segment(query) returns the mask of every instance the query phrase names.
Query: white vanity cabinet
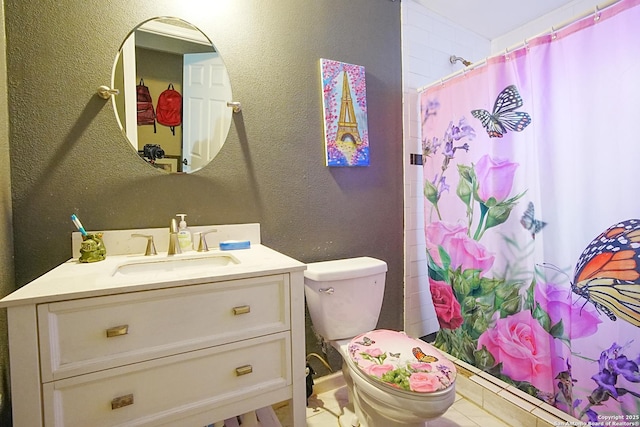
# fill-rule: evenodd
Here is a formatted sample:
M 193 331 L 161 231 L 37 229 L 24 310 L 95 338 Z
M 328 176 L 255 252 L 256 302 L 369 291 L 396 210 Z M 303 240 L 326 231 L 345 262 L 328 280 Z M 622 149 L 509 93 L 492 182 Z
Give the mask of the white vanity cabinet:
M 64 264 L 0 301 L 8 311 L 14 427 L 187 426 L 201 427 L 289 399 L 293 426 L 305 426 L 305 378 L 303 264 L 260 245 L 247 251 L 233 251 L 241 262 L 236 266 L 220 269 L 207 277 L 147 283 L 139 278 L 115 281 L 99 279 L 101 270 L 108 276 L 118 261 L 115 256 L 94 265 L 81 265 L 73 261 Z

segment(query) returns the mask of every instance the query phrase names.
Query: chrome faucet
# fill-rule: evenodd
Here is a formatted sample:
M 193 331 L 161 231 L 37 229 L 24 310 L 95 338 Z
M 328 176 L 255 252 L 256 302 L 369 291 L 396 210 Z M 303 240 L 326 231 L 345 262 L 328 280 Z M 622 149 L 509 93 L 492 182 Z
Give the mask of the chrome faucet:
M 178 239 L 178 224 L 176 218 L 172 218 L 169 231 L 169 244 L 168 248 L 167 255 L 170 256 L 181 253 L 181 250 Z

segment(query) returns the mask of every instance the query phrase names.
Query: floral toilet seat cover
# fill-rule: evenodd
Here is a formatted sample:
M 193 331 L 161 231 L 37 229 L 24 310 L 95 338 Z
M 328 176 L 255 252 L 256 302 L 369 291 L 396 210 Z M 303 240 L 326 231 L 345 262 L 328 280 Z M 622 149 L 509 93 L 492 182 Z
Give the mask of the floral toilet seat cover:
M 387 330 L 374 330 L 358 336 L 352 339 L 348 346 L 349 357 L 362 372 L 389 386 L 412 392 L 427 393 L 445 389 L 454 382 L 456 375 L 456 369 L 453 363 L 438 350 L 425 342 L 408 337 L 405 333 Z

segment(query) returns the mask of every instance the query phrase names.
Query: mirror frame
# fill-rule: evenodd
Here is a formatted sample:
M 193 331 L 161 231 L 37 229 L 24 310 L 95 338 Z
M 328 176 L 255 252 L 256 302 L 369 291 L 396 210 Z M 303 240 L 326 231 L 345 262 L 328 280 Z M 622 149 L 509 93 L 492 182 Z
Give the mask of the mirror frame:
M 180 18 L 168 16 L 159 16 L 143 21 L 128 33 L 117 52 L 112 69 L 112 87 L 120 89 L 121 96 L 112 97 L 112 104 L 117 123 L 138 157 L 153 168 L 172 173 L 192 173 L 201 169 L 214 159 L 226 141 L 231 125 L 233 111 L 232 90 L 227 68 L 218 50 L 208 36 L 196 26 Z M 154 148 L 156 140 L 162 140 L 143 128 L 143 137 L 152 147 L 145 147 L 139 142 L 140 127 L 137 123 L 136 102 L 136 86 L 142 76 L 139 75 L 136 55 L 143 51 L 157 52 L 158 56 L 166 54 L 182 55 L 182 80 L 179 85 L 183 98 L 182 124 L 175 127 L 175 137 L 180 136 L 179 144 L 174 144 L 165 134 L 171 132 L 168 127 L 155 123 L 155 133 L 162 131 L 164 140 L 167 144 L 168 152 L 161 157 L 154 157 L 159 152 Z M 216 55 L 196 57 L 193 64 L 185 64 L 185 54 L 208 51 Z M 155 110 L 159 93 L 157 89 L 152 95 Z M 207 92 L 211 86 L 215 92 Z

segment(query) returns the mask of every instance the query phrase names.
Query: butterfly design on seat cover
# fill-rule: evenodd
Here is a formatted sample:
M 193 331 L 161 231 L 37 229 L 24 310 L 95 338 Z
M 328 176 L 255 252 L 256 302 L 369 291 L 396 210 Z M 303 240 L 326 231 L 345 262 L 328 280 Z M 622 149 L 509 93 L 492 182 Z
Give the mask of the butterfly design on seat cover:
M 535 235 L 543 228 L 548 224 L 542 220 L 535 219 L 535 211 L 533 202 L 529 202 L 528 206 L 526 210 L 522 216 L 520 222 L 523 227 L 530 232 L 533 239 L 535 239 Z
M 356 341 L 356 343 L 362 345 L 366 346 L 370 346 L 376 342 L 372 340 L 369 337 L 365 336 L 364 336 L 362 341 Z
M 420 347 L 416 347 L 412 349 L 412 351 L 413 355 L 421 362 L 432 363 L 430 362 L 435 362 L 439 360 L 438 358 L 432 355 L 428 355 L 423 352 Z
M 612 320 L 620 318 L 640 328 L 640 219 L 630 219 L 619 223 L 615 224 L 595 238 L 585 249 L 580 256 L 577 263 L 573 282 L 571 286 L 573 292 L 594 304 L 597 309 L 605 314 Z
M 479 119 L 490 137 L 495 137 L 502 138 L 505 133 L 509 130 L 519 132 L 531 123 L 531 118 L 529 114 L 525 112 L 514 111 L 523 106 L 523 101 L 515 85 L 510 85 L 500 92 L 494 104 L 492 114 L 483 109 L 472 110 L 471 113 L 475 118 Z

